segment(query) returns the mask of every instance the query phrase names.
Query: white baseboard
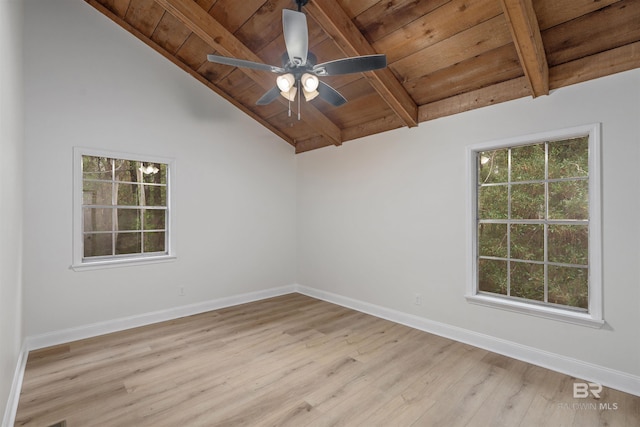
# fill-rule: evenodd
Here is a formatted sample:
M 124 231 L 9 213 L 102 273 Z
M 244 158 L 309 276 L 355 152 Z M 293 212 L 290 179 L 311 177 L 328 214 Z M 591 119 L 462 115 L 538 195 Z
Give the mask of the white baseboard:
M 25 371 L 28 353 L 26 342 L 23 343 L 17 362 L 11 387 L 7 401 L 2 422 L 2 427 L 13 427 L 15 423 L 15 418 L 18 406 L 21 389 Z
M 38 335 L 26 337 L 27 352 L 34 350 L 97 336 L 183 317 L 232 306 L 282 295 L 295 292 L 295 285 L 281 287 L 241 294 L 178 307 L 96 323 Z
M 464 343 L 523 361 L 584 380 L 596 383 L 618 390 L 635 395 L 640 397 L 640 377 L 583 361 L 531 347 L 450 325 L 353 299 L 336 294 L 299 285 L 295 285 L 295 290 L 299 293 L 369 314 L 417 329 Z

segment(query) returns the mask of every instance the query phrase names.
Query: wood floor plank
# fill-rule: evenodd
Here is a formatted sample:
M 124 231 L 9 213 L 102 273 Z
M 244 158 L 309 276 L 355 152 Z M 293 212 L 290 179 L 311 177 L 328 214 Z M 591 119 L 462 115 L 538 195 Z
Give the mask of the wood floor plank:
M 513 363 L 506 367 L 508 374 L 503 376 L 497 387 L 473 415 L 472 420 L 485 420 L 490 425 L 497 427 L 508 427 L 519 424 L 523 419 L 533 400 L 534 395 L 529 393 L 527 389 L 535 378 L 535 374 L 532 379 L 532 371 L 537 371 L 534 366 L 527 364 L 523 362 L 513 361 Z
M 530 426 L 553 425 L 576 426 L 640 426 L 640 397 L 605 388 L 599 399 L 573 399 L 573 383 L 581 380 L 513 359 L 299 294 L 289 294 L 31 352 L 28 358 L 16 420 L 16 426 L 48 426 L 65 419 L 69 427 L 78 426 L 304 426 L 354 425 L 373 426 Z

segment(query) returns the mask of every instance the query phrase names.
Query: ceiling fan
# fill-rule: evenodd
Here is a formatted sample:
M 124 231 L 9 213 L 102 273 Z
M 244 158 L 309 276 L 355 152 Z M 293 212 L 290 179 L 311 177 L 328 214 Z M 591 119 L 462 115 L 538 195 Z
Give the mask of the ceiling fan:
M 317 77 L 349 74 L 375 70 L 387 67 L 386 55 L 378 54 L 345 58 L 317 64 L 315 55 L 308 50 L 308 30 L 306 16 L 301 9 L 309 0 L 294 0 L 297 5 L 298 11 L 283 9 L 283 31 L 286 50 L 282 57 L 282 67 L 274 66 L 256 62 L 216 55 L 207 55 L 208 61 L 226 65 L 268 71 L 279 75 L 276 79 L 276 86 L 264 94 L 255 104 L 260 105 L 266 105 L 272 102 L 280 95 L 287 99 L 290 103 L 295 100 L 297 93 L 304 95 L 306 102 L 318 97 L 334 106 L 340 106 L 347 102 L 341 94 L 330 86 L 318 79 Z M 298 120 L 300 117 L 300 96 L 298 96 Z M 289 106 L 289 116 L 291 111 Z

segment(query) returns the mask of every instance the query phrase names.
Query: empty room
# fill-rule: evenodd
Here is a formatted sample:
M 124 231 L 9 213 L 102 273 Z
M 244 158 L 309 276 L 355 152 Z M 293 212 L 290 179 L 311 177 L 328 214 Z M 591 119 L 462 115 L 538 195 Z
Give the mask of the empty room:
M 640 2 L 633 0 L 0 0 L 0 403 L 3 426 L 576 426 L 640 426 L 640 180 L 635 174 L 640 163 Z

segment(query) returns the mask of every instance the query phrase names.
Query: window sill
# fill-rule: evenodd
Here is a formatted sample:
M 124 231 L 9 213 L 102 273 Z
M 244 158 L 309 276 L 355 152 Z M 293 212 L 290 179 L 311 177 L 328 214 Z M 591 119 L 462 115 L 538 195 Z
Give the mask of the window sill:
M 591 315 L 587 313 L 575 312 L 552 307 L 540 306 L 523 302 L 508 300 L 487 295 L 466 295 L 467 301 L 471 303 L 494 308 L 550 319 L 595 328 L 600 328 L 605 324 L 604 320 L 595 318 Z
M 175 261 L 178 257 L 169 255 L 161 255 L 163 256 L 158 256 L 142 258 L 128 259 L 103 260 L 86 262 L 79 264 L 73 264 L 70 268 L 75 271 L 82 271 L 102 269 L 124 267 L 159 263 Z

